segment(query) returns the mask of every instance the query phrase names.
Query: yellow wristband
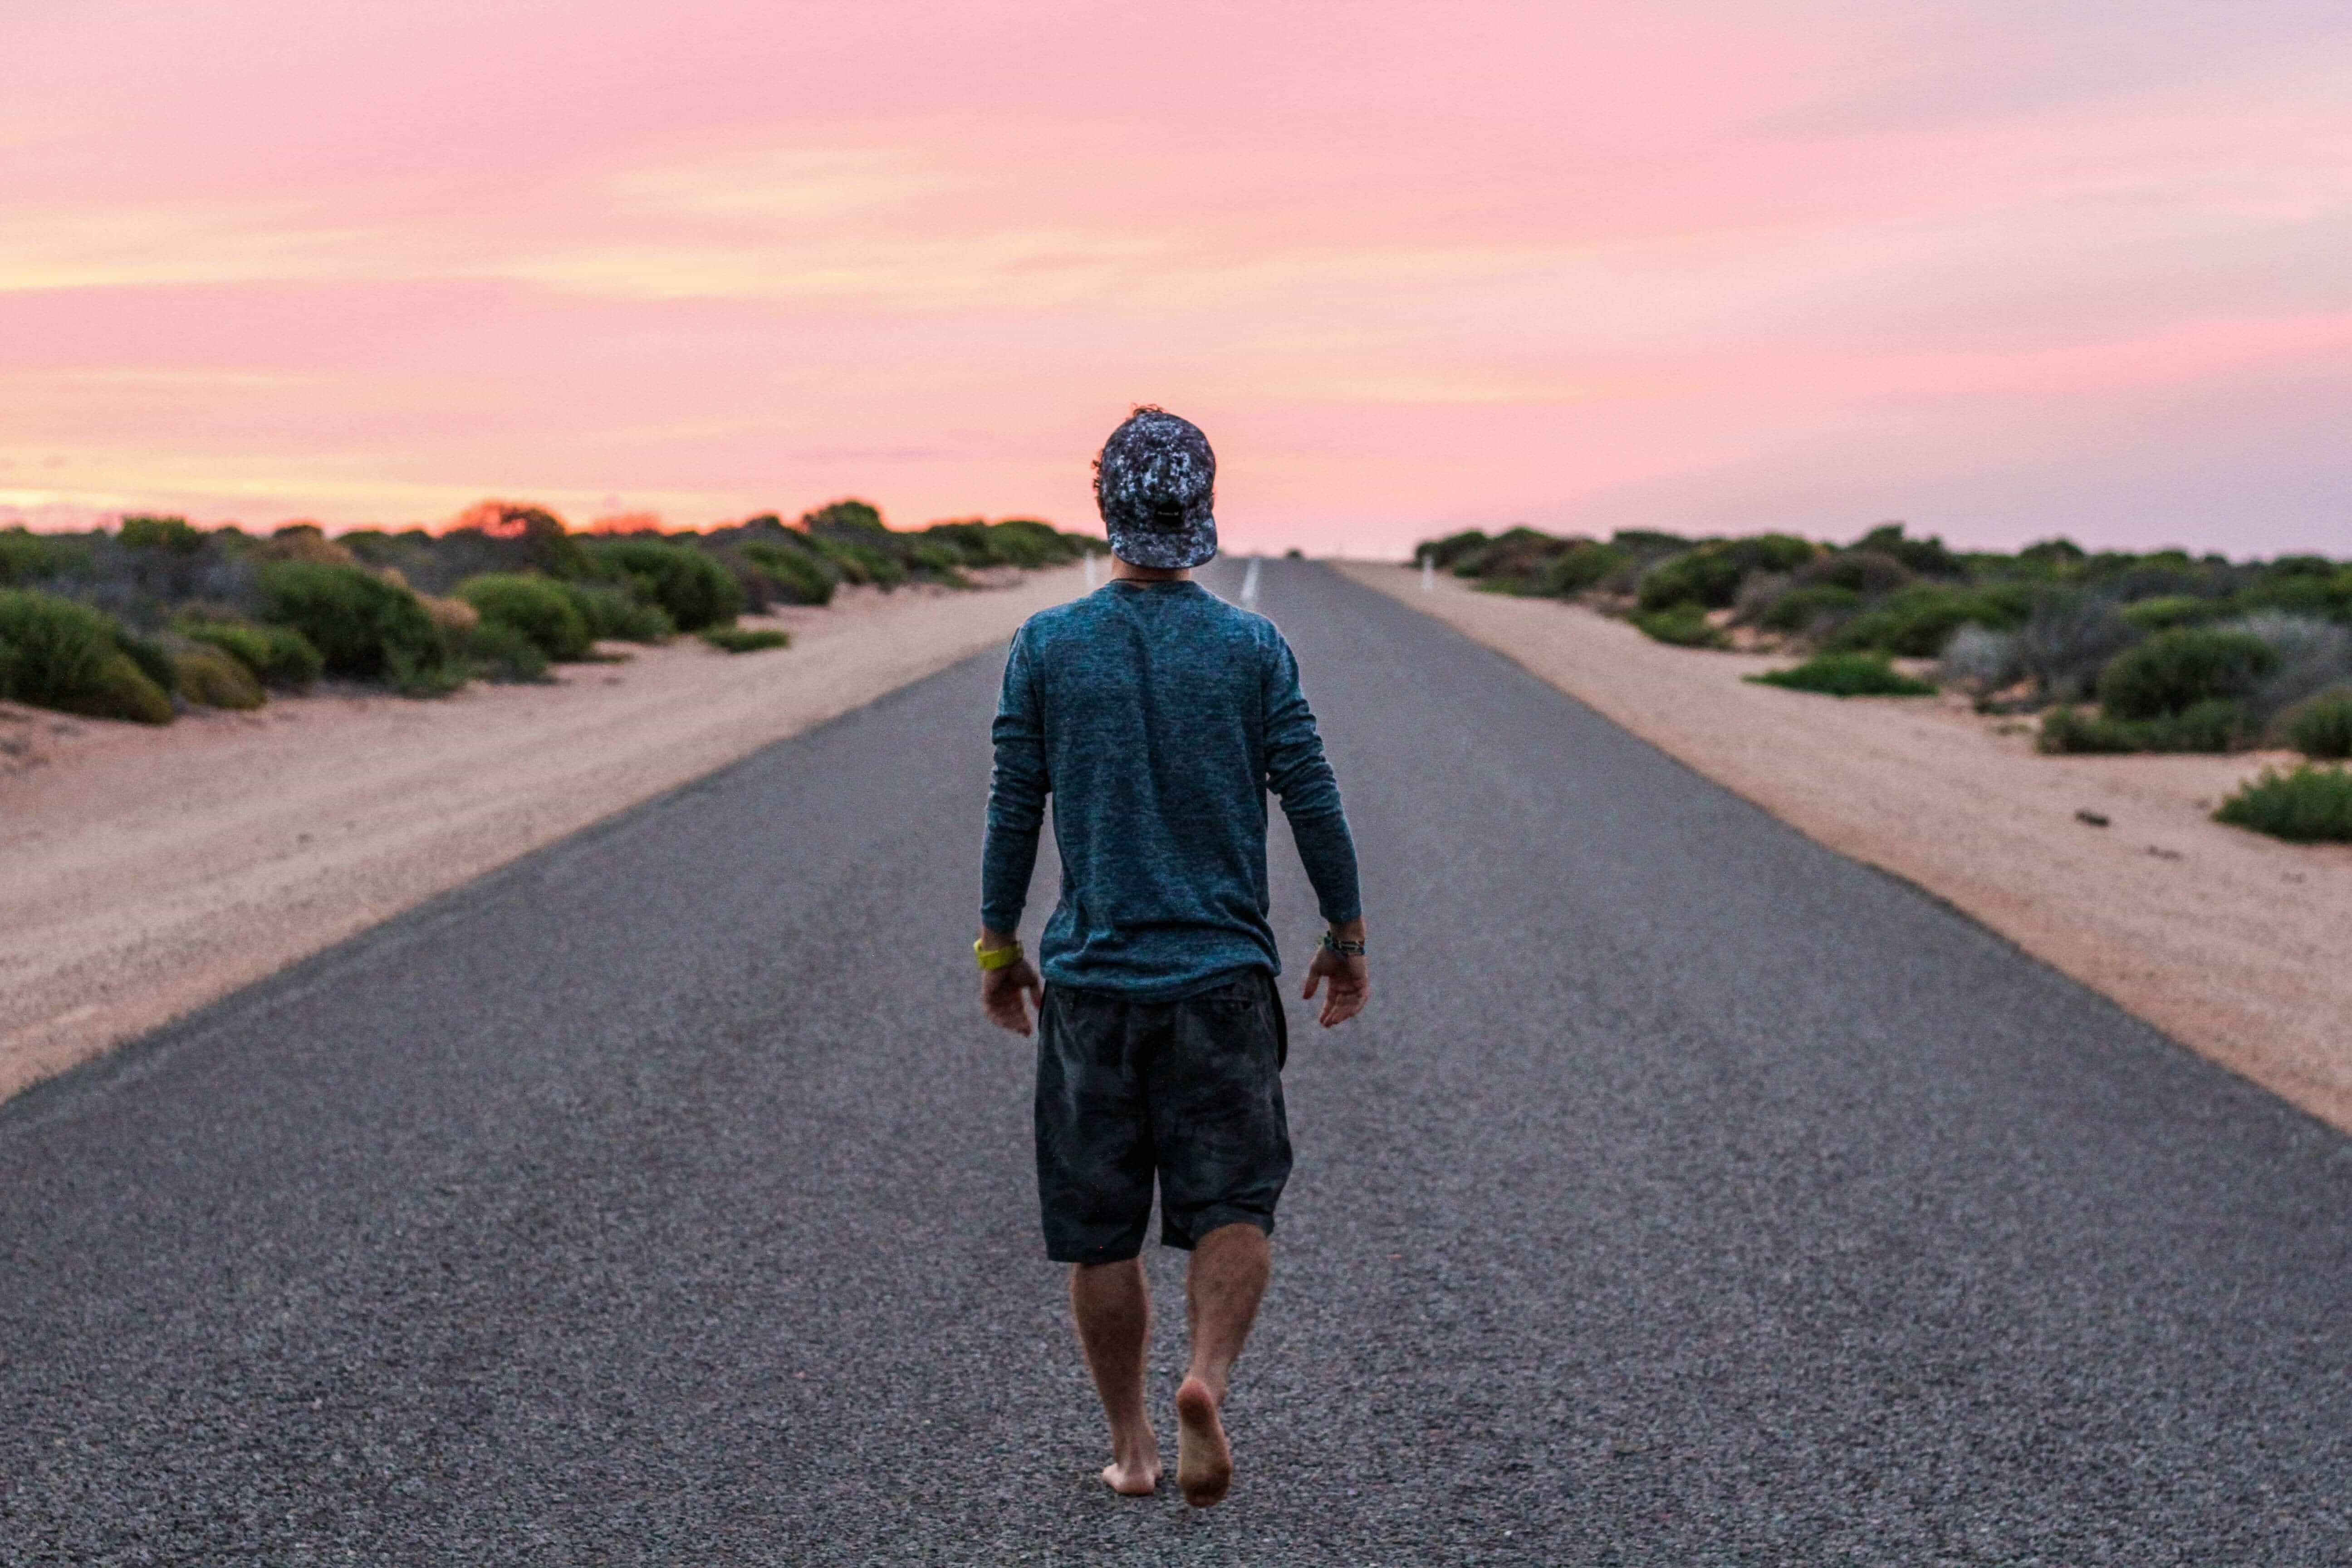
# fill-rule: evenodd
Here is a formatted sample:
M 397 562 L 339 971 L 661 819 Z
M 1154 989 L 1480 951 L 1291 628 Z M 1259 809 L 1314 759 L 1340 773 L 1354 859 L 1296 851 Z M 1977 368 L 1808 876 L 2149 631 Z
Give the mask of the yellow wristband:
M 985 949 L 982 944 L 984 939 L 975 940 L 973 949 L 978 967 L 983 971 L 992 971 L 1006 967 L 1020 960 L 1023 955 L 1022 946 L 1017 941 L 1000 948 Z

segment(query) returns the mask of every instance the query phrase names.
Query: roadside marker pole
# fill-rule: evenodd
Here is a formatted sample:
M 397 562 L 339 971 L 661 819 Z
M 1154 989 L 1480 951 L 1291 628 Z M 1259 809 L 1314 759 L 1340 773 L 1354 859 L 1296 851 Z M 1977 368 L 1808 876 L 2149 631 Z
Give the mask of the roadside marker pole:
M 1097 587 L 1097 559 L 1090 551 L 1084 557 L 1086 585 L 1089 593 Z
M 1433 555 L 1423 552 L 1422 558 L 1422 588 L 1424 593 L 1434 592 L 1434 563 Z
M 1257 599 L 1260 566 L 1260 557 L 1254 555 L 1248 559 L 1240 593 L 1241 604 L 1245 607 L 1254 607 Z

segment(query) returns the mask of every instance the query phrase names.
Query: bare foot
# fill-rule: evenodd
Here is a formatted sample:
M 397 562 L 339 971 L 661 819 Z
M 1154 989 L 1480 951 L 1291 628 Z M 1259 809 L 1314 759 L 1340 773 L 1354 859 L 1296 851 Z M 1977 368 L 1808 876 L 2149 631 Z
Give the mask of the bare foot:
M 1200 1378 L 1187 1377 L 1174 1395 L 1179 1425 L 1178 1484 L 1186 1502 L 1196 1508 L 1209 1508 L 1223 1500 L 1231 1486 L 1233 1468 L 1229 1446 L 1219 1417 L 1218 1400 Z
M 1160 1468 L 1156 1454 L 1132 1463 L 1115 1460 L 1102 1468 L 1101 1478 L 1113 1491 L 1122 1496 L 1139 1497 L 1154 1495 L 1160 1475 Z

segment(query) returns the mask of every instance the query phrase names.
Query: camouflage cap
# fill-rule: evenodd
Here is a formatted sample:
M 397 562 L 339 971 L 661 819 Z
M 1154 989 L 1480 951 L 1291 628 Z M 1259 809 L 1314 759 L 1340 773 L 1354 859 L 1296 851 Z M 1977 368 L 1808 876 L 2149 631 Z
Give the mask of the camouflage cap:
M 1218 548 L 1212 500 L 1216 459 L 1203 434 L 1190 422 L 1153 406 L 1140 406 L 1110 436 L 1096 462 L 1096 495 L 1114 554 L 1131 564 L 1157 568 L 1191 568 L 1213 558 Z

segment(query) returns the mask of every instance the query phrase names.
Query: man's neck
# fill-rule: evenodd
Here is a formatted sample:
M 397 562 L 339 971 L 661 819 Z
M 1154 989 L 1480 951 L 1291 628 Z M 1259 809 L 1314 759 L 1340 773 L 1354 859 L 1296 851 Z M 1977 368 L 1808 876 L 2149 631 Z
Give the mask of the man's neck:
M 1125 580 L 1151 583 L 1189 581 L 1190 570 L 1182 568 L 1161 568 L 1140 566 L 1115 556 L 1112 560 L 1111 577 L 1113 581 Z

